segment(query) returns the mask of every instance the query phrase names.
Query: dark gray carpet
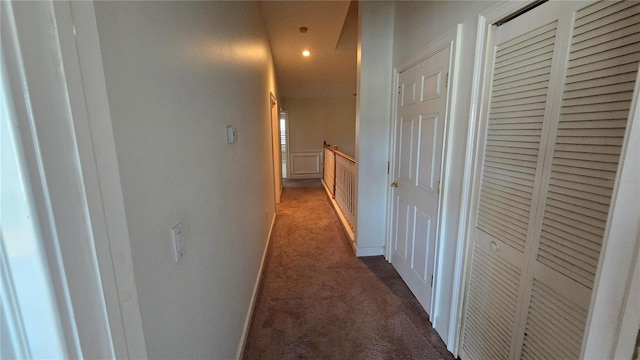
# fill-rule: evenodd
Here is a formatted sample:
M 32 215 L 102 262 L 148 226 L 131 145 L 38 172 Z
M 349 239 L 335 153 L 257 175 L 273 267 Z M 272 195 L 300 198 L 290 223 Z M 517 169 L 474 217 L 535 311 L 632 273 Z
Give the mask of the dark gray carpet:
M 318 180 L 286 181 L 273 231 L 261 284 L 244 354 L 245 359 L 454 359 L 432 327 L 427 315 L 392 266 L 381 257 L 356 258 L 323 189 Z

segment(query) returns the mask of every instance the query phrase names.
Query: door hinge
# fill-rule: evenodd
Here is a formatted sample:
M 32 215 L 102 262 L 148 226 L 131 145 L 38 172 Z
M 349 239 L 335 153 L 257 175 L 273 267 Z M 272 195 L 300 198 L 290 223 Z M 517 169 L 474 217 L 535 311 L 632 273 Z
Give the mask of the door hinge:
M 445 88 L 448 88 L 449 80 L 449 74 L 447 71 L 445 79 Z
M 437 187 L 436 191 L 437 189 L 437 193 L 439 196 L 441 189 L 441 181 L 438 181 Z
M 433 285 L 433 275 L 431 275 L 431 285 L 430 285 L 432 289 Z
M 401 86 L 399 86 L 398 89 L 398 94 L 401 94 Z
M 388 161 L 387 172 L 387 174 L 390 174 L 390 161 Z

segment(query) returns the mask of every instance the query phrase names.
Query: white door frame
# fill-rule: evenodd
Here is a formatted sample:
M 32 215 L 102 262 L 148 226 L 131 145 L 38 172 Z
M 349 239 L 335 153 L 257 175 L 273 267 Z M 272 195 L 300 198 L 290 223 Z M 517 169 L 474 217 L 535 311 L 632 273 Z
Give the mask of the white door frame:
M 640 150 L 640 71 L 639 71 L 629 115 L 631 119 L 628 126 L 618 168 L 619 179 L 614 179 L 617 183 L 612 198 L 608 224 L 605 233 L 588 316 L 582 351 L 582 358 L 615 358 L 616 351 L 623 351 L 620 344 L 633 344 L 636 333 L 625 333 L 620 330 L 630 321 L 622 321 L 628 299 L 633 298 L 629 292 L 632 283 L 633 273 L 639 256 L 640 208 L 636 205 L 640 195 L 640 162 L 637 158 L 637 154 Z M 489 84 L 484 81 L 492 24 L 531 3 L 527 1 L 500 2 L 480 13 L 478 21 L 471 94 L 471 102 L 466 148 L 464 173 L 456 258 L 456 273 L 454 277 L 454 293 L 453 297 L 450 330 L 451 351 L 456 356 L 458 355 L 462 328 L 461 324 L 465 294 L 466 274 L 470 265 L 468 261 L 472 246 L 468 239 L 471 224 L 470 217 L 473 195 L 473 185 L 480 174 L 475 172 L 479 159 L 475 156 L 478 152 L 478 138 L 480 118 L 486 110 L 483 88 Z M 636 319 L 631 320 L 637 324 L 640 320 L 640 312 L 635 312 Z M 619 314 L 612 322 L 611 314 Z
M 68 31 L 63 36 L 67 38 L 68 46 L 62 52 L 66 63 L 70 63 L 72 57 L 77 53 L 77 63 L 72 63 L 76 76 L 80 76 L 83 89 L 77 88 L 78 93 L 84 89 L 84 98 L 86 102 L 87 116 L 78 118 L 76 128 L 82 128 L 84 144 L 79 141 L 78 148 L 82 161 L 83 173 L 92 172 L 91 176 L 85 174 L 85 183 L 91 182 L 91 186 L 86 186 L 90 212 L 95 219 L 93 227 L 94 231 L 105 230 L 101 238 L 95 238 L 96 248 L 101 248 L 98 254 L 102 277 L 113 277 L 111 293 L 105 293 L 110 319 L 120 315 L 122 325 L 112 326 L 112 334 L 116 333 L 125 344 L 115 344 L 126 348 L 129 358 L 147 358 L 147 353 L 134 274 L 130 240 L 119 170 L 108 99 L 97 24 L 93 2 L 66 1 L 71 16 L 62 28 L 73 27 L 75 33 Z M 75 36 L 75 47 L 73 42 Z
M 31 186 L 41 200 L 37 200 L 40 225 L 52 232 L 46 249 L 57 295 L 62 301 L 60 312 L 68 326 L 63 329 L 66 337 L 75 343 L 70 345 L 73 357 L 147 358 L 134 276 L 129 237 L 107 96 L 94 8 L 92 2 L 65 1 L 32 2 L 26 14 L 16 14 L 14 26 L 8 26 L 10 34 L 2 34 L 18 42 L 7 55 L 7 71 L 12 74 L 10 88 L 15 100 L 20 98 L 18 120 L 27 126 L 29 141 L 25 142 L 26 151 L 31 152 L 26 158 L 31 178 L 38 180 Z M 77 218 L 69 218 L 68 214 L 78 214 Z M 2 5 L 14 7 L 10 2 Z
M 433 269 L 434 283 L 433 282 L 431 308 L 426 310 L 431 316 L 434 328 L 444 330 L 446 325 L 440 326 L 432 319 L 437 319 L 442 311 L 444 306 L 437 295 L 439 294 L 439 283 L 443 282 L 441 269 L 442 247 L 442 232 L 441 225 L 444 221 L 447 208 L 454 205 L 451 199 L 451 194 L 446 184 L 451 175 L 449 171 L 449 154 L 453 145 L 450 136 L 451 121 L 454 117 L 454 112 L 456 101 L 455 82 L 458 65 L 457 54 L 460 43 L 461 25 L 460 25 L 432 41 L 419 51 L 405 58 L 398 66 L 393 68 L 392 95 L 389 148 L 389 170 L 387 183 L 390 184 L 395 178 L 394 167 L 395 151 L 395 135 L 398 91 L 397 90 L 400 73 L 416 65 L 445 48 L 450 46 L 449 81 L 447 89 L 447 102 L 444 119 L 445 123 L 443 143 L 443 149 L 440 180 L 441 185 L 438 209 L 438 218 L 436 222 L 435 252 Z M 387 261 L 391 260 L 392 244 L 392 238 L 393 191 L 387 191 L 387 212 L 384 256 Z

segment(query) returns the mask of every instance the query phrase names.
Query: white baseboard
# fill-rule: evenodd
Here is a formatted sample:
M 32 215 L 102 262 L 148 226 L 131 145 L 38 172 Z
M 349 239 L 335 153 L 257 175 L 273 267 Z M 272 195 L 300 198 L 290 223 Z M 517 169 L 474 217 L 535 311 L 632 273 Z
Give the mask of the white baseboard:
M 261 261 L 259 269 L 253 290 L 242 333 L 240 341 L 238 347 L 236 355 L 236 360 L 242 359 L 251 322 L 253 315 L 254 310 L 258 292 L 262 277 L 263 270 L 267 252 L 269 245 L 273 228 L 275 222 L 276 214 L 274 213 L 271 223 Z
M 376 256 L 383 255 L 384 253 L 384 246 L 378 246 L 374 247 L 365 247 L 367 248 L 358 247 L 356 250 L 356 256 L 359 257 L 372 256 Z

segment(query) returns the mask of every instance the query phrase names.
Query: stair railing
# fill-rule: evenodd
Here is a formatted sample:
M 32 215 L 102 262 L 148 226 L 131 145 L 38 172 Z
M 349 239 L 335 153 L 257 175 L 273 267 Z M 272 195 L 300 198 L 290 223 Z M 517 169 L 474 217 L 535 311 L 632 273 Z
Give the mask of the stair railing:
M 327 190 L 338 205 L 337 210 L 340 211 L 353 232 L 356 222 L 356 203 L 355 199 L 356 173 L 356 162 L 354 158 L 338 150 L 336 146 L 331 146 L 325 142 L 324 145 L 324 170 L 323 179 Z

